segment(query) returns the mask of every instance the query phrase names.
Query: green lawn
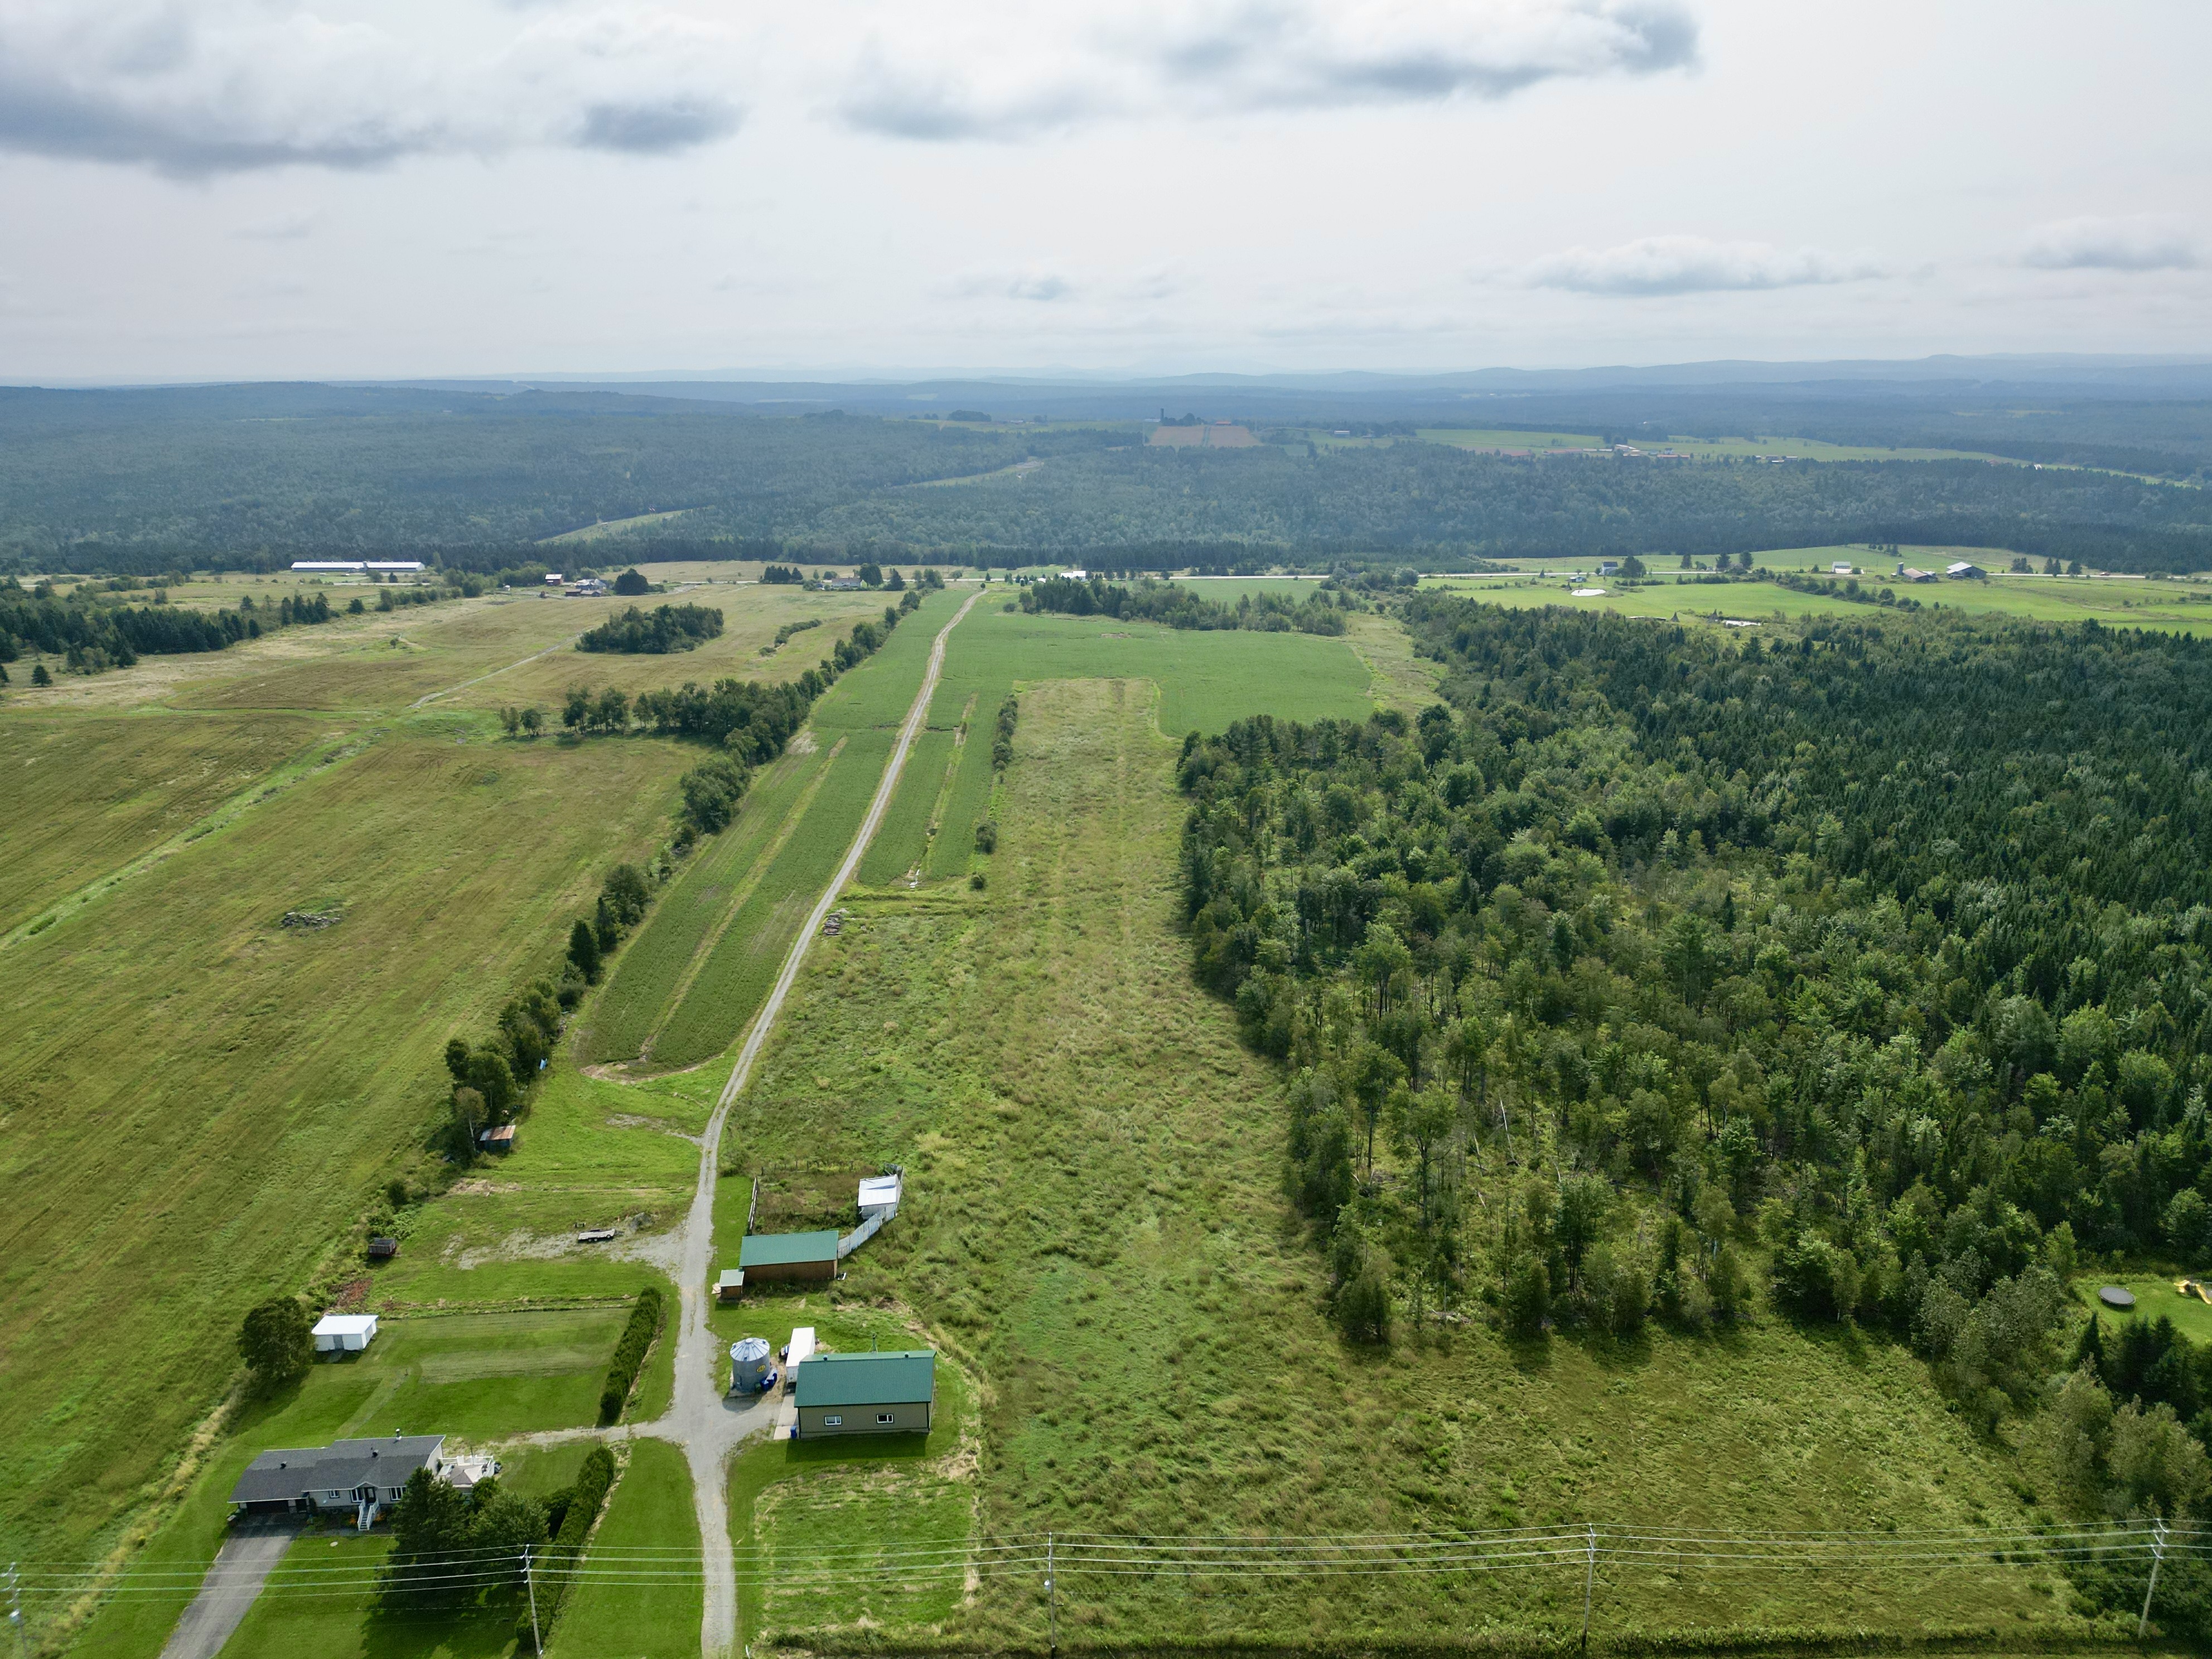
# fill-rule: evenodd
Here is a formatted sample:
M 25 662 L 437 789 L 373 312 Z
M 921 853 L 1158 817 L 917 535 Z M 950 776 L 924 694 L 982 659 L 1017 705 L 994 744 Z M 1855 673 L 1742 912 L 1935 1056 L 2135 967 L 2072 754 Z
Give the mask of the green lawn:
M 931 729 L 920 734 L 909 752 L 890 805 L 857 872 L 857 879 L 865 884 L 878 885 L 893 882 L 922 864 L 932 849 L 928 830 L 957 756 L 954 731 Z
M 703 1601 L 696 1559 L 700 1545 L 690 1472 L 681 1451 L 665 1442 L 633 1442 L 592 1548 L 606 1555 L 580 1578 L 568 1598 L 547 1649 L 557 1659 L 696 1659 Z M 668 1552 L 657 1560 L 632 1553 Z
M 2148 1273 L 2136 1270 L 2080 1277 L 2071 1285 L 2075 1298 L 2108 1325 L 2125 1323 L 2136 1319 L 2169 1318 L 2179 1334 L 2197 1343 L 2212 1342 L 2212 1305 L 2195 1297 L 2184 1297 L 2177 1288 L 2181 1273 Z M 2130 1312 L 2118 1312 L 2098 1301 L 2098 1291 L 2105 1285 L 2118 1285 L 2134 1293 L 2137 1306 Z
M 1171 896 L 1182 808 L 1147 698 L 1127 682 L 1044 684 L 1027 693 L 990 886 L 872 897 L 838 939 L 820 942 L 730 1128 L 726 1162 L 781 1170 L 904 1163 L 908 1195 L 897 1221 L 851 1261 L 838 1300 L 907 1310 L 982 1382 L 975 1534 L 999 1538 L 1054 1531 L 1259 1533 L 1426 1531 L 1599 1519 L 1772 1530 L 2017 1524 L 2028 1518 L 2010 1453 L 1980 1443 L 1898 1346 L 1763 1319 L 1727 1338 L 1509 1343 L 1479 1317 L 1376 1354 L 1343 1347 L 1323 1316 L 1324 1265 L 1280 1197 L 1283 1121 L 1273 1072 L 1240 1047 L 1229 1012 L 1192 986 Z M 1559 1570 L 1456 1580 L 1217 1583 L 1103 1577 L 1063 1576 L 1062 1633 L 1090 1641 L 1350 1640 L 1499 1626 L 1558 1631 L 1578 1618 L 1579 1576 Z M 1683 1570 L 1607 1571 L 1595 1588 L 1600 1631 L 1756 1626 L 1911 1631 L 1996 1621 L 2026 1639 L 2077 1629 L 2041 1569 L 1992 1563 L 1962 1572 L 1741 1581 Z M 873 1607 L 984 1644 L 1041 1639 L 1044 1609 L 1034 1575 L 982 1578 L 969 1606 Z M 761 1548 L 790 1552 L 834 1528 L 803 1504 L 754 1505 Z M 836 1598 L 769 1621 L 846 1626 L 859 1614 Z
M 108 1601 L 71 1650 L 112 1659 L 151 1659 L 197 1587 L 191 1577 L 212 1559 L 226 1528 L 228 1496 L 247 1462 L 264 1449 L 325 1444 L 335 1439 L 370 1434 L 441 1432 L 479 1447 L 513 1432 L 589 1424 L 626 1310 L 607 1308 L 384 1320 L 371 1348 L 355 1360 L 320 1363 L 282 1397 L 250 1407 L 174 1513 L 131 1565 L 142 1582 L 161 1581 L 159 1593 L 120 1595 Z M 366 1594 L 322 1601 L 295 1589 L 272 1593 L 238 1638 L 246 1653 L 307 1651 L 288 1644 L 357 1640 L 370 1601 Z M 540 1496 L 572 1480 L 584 1447 L 502 1452 L 503 1479 Z M 292 1553 L 326 1560 L 329 1537 L 309 1534 Z M 379 1553 L 381 1534 L 345 1547 Z

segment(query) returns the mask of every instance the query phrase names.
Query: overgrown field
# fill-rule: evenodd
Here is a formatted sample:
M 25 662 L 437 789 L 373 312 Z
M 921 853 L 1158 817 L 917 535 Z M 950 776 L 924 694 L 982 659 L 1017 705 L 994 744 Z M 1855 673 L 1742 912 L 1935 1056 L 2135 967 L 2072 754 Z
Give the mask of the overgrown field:
M 1194 987 L 1174 915 L 1181 805 L 1145 696 L 1127 682 L 1042 685 L 1026 696 L 988 891 L 940 887 L 871 899 L 817 952 L 729 1132 L 726 1162 L 782 1170 L 904 1163 L 909 1194 L 897 1222 L 854 1259 L 843 1295 L 910 1310 L 985 1381 L 979 1534 L 1056 1532 L 1351 1534 L 1611 1521 L 1780 1530 L 2020 1525 L 2030 1512 L 2009 1455 L 1979 1444 L 1901 1347 L 1845 1334 L 1824 1338 L 1765 1316 L 1726 1338 L 1557 1339 L 1520 1346 L 1481 1323 L 1434 1324 L 1385 1352 L 1347 1348 L 1324 1317 L 1324 1267 L 1282 1197 L 1283 1119 L 1269 1067 L 1239 1047 L 1229 1014 Z M 1095 1638 L 1319 1638 L 1574 1625 L 1581 1573 L 1556 1568 L 1462 1578 L 1229 1582 L 1062 1574 L 1062 1631 Z M 1994 1563 L 1962 1571 L 1743 1578 L 1668 1563 L 1599 1577 L 1598 1627 L 2001 1626 L 2027 1637 L 2073 1622 L 2046 1569 Z M 1042 1590 L 1027 1577 L 983 1580 L 951 1626 L 986 1640 L 1043 1634 Z M 856 1609 L 830 1605 L 821 1620 L 850 1625 Z

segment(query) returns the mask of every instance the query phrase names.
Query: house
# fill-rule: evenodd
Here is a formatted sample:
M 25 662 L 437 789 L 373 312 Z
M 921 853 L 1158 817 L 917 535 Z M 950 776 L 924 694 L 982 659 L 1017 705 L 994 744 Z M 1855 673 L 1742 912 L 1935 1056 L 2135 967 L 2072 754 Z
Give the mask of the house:
M 1080 568 L 1073 568 L 1061 571 L 1058 579 L 1065 580 L 1085 581 L 1089 580 L 1089 574 L 1086 570 Z
M 834 1279 L 838 1256 L 838 1235 L 833 1229 L 804 1233 L 749 1235 L 742 1241 L 738 1267 L 747 1284 Z
M 858 575 L 833 577 L 821 584 L 824 589 L 830 591 L 856 591 L 864 588 L 866 585 Z
M 561 585 L 565 580 L 563 573 L 549 572 L 544 577 L 544 582 L 548 585 Z
M 794 1368 L 795 1438 L 824 1437 L 843 1434 L 927 1433 L 931 1426 L 934 1393 L 934 1351 L 923 1351 L 815 1354 Z
M 610 592 L 605 583 L 596 579 L 586 578 L 568 586 L 566 591 L 569 597 L 604 597 Z
M 1896 573 L 1897 578 L 1909 583 L 1919 583 L 1932 582 L 1939 580 L 1935 573 L 1900 565 Z
M 737 1302 L 742 1295 L 744 1285 L 744 1273 L 740 1269 L 725 1269 L 720 1274 L 716 1286 L 716 1296 L 718 1302 L 726 1304 Z
M 510 1123 L 479 1132 L 479 1143 L 489 1152 L 497 1154 L 504 1154 L 513 1151 L 515 1142 L 515 1126 Z
M 421 1468 L 465 1490 L 478 1479 L 479 1462 L 456 1463 L 445 1458 L 443 1435 L 396 1436 L 339 1441 L 322 1449 L 269 1449 L 253 1460 L 234 1486 L 229 1500 L 233 1515 L 351 1511 L 362 1529 L 374 1523 L 381 1509 L 398 1500 L 412 1474 Z
M 1602 577 L 1617 574 L 1620 568 L 1620 562 L 1615 560 L 1600 560 L 1598 566 L 1598 574 Z
M 375 1315 L 344 1315 L 332 1313 L 325 1314 L 312 1329 L 315 1352 L 321 1355 L 363 1352 L 377 1334 L 378 1318 Z
M 1984 568 L 1970 562 L 1960 561 L 1948 565 L 1944 573 L 1947 577 L 1955 580 L 1984 579 L 1987 574 Z

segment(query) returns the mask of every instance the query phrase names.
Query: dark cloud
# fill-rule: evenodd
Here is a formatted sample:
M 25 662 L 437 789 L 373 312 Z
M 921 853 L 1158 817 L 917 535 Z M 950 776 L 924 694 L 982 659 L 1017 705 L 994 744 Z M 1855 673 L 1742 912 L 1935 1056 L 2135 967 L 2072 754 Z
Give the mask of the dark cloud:
M 2058 270 L 2100 270 L 2128 273 L 2196 269 L 2203 257 L 2185 223 L 2172 216 L 2140 216 L 2120 218 L 2081 217 L 2041 227 L 2031 238 L 2021 262 L 2032 268 Z
M 696 147 L 728 137 L 738 130 L 743 120 L 743 108 L 730 101 L 680 97 L 659 102 L 602 103 L 588 107 L 576 130 L 574 142 L 582 148 L 645 155 L 665 154 Z

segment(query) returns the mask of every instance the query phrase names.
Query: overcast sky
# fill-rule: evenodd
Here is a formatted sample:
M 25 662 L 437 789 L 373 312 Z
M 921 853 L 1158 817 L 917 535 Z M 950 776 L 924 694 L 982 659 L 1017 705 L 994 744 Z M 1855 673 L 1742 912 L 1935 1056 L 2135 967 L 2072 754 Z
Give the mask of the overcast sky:
M 1121 371 L 1413 369 L 1997 351 L 2212 352 L 2212 9 L 2197 0 L 814 0 L 805 7 L 587 0 L 0 0 L 0 380 L 389 376 L 581 371 L 1058 366 Z

